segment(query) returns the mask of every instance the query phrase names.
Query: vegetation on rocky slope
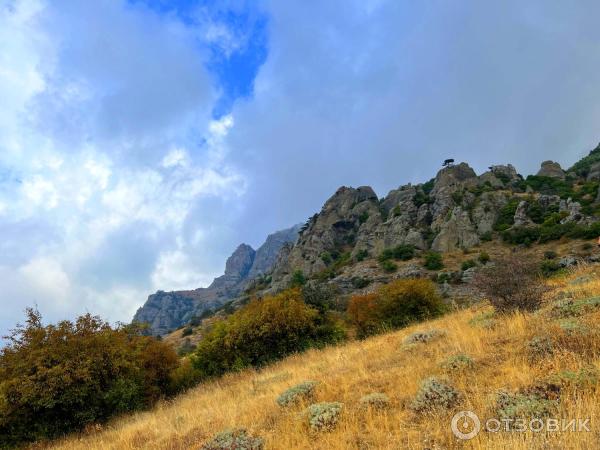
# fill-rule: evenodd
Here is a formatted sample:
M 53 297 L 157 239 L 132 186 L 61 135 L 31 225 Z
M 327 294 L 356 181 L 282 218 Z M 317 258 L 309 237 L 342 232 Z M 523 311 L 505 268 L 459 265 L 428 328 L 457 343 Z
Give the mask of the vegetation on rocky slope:
M 310 350 L 259 370 L 245 370 L 208 383 L 150 411 L 121 419 L 54 444 L 57 449 L 195 449 L 223 430 L 245 428 L 250 435 L 264 440 L 264 448 L 329 449 L 368 448 L 389 449 L 456 448 L 512 448 L 517 449 L 546 448 L 587 449 L 600 447 L 599 434 L 593 432 L 600 409 L 597 371 L 600 367 L 600 309 L 593 306 L 577 310 L 567 328 L 554 311 L 567 299 L 578 304 L 596 304 L 585 300 L 600 296 L 600 280 L 597 266 L 582 266 L 547 282 L 551 290 L 546 295 L 542 309 L 534 313 L 522 312 L 500 315 L 484 303 L 449 314 L 429 322 L 341 346 Z M 592 432 L 481 432 L 471 441 L 457 441 L 449 426 L 454 413 L 462 409 L 473 410 L 481 419 L 519 417 L 591 418 Z M 327 432 L 312 431 L 308 420 L 298 420 L 309 405 L 301 400 L 292 407 L 282 409 L 275 401 L 283 391 L 306 380 L 319 381 L 310 399 L 315 404 L 344 404 L 335 423 Z M 402 344 L 406 337 L 424 329 L 445 330 L 445 337 L 416 345 Z M 360 400 L 375 391 L 390 399 L 385 408 L 365 408 Z M 433 376 L 447 387 L 419 394 Z M 459 360 L 452 355 L 468 355 L 468 364 L 460 364 L 460 370 L 453 369 Z M 423 404 L 431 399 L 449 399 L 432 403 L 430 408 L 413 408 L 414 403 Z M 487 322 L 478 319 L 485 316 Z

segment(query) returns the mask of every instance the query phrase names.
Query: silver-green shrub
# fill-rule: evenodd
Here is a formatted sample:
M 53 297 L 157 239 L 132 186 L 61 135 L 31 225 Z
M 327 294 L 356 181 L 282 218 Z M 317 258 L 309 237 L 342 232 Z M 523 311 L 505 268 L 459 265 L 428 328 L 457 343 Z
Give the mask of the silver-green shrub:
M 279 406 L 284 407 L 298 402 L 303 399 L 309 399 L 313 397 L 315 387 L 317 386 L 318 382 L 314 381 L 305 381 L 284 391 L 276 400 Z
M 327 431 L 333 429 L 337 424 L 339 420 L 343 406 L 343 404 L 338 402 L 324 402 L 326 403 L 321 403 L 310 405 L 306 411 L 310 427 L 314 431 Z
M 242 428 L 236 429 L 228 429 L 221 432 L 216 435 L 208 442 L 201 447 L 201 450 L 264 450 L 264 440 L 258 437 L 254 437 L 248 434 L 246 430 Z

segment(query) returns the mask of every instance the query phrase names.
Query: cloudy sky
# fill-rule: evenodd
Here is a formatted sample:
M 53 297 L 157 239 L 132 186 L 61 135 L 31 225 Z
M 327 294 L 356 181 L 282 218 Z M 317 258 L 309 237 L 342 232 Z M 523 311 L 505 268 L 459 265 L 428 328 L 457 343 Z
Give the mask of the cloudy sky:
M 597 32 L 598 1 L 510 0 L 499 2 L 472 0 L 291 0 L 287 1 L 197 0 L 0 0 L 0 327 L 3 333 L 21 319 L 24 307 L 36 304 L 46 319 L 55 320 L 88 311 L 112 320 L 128 321 L 150 292 L 205 286 L 222 271 L 225 259 L 241 241 L 257 246 L 269 232 L 300 222 L 316 211 L 339 185 L 371 185 L 381 197 L 397 185 L 431 179 L 446 156 L 468 161 L 479 173 L 490 164 L 512 162 L 522 174 L 534 173 L 543 159 L 555 159 L 567 167 L 597 144 L 600 139 L 600 42 Z

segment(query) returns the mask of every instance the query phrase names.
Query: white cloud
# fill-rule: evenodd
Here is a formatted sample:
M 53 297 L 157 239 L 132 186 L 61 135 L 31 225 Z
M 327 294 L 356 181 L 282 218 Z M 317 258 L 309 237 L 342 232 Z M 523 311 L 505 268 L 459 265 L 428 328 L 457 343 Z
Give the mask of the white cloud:
M 36 302 L 49 319 L 69 318 L 86 310 L 112 320 L 128 321 L 153 288 L 171 289 L 209 282 L 215 271 L 214 261 L 225 257 L 221 252 L 205 256 L 198 248 L 217 245 L 227 227 L 228 216 L 218 217 L 220 233 L 211 233 L 212 242 L 193 240 L 188 227 L 205 236 L 213 226 L 210 209 L 213 201 L 236 200 L 245 192 L 245 182 L 239 172 L 225 162 L 226 147 L 222 142 L 233 120 L 212 121 L 209 113 L 217 96 L 204 66 L 204 55 L 194 39 L 198 32 L 169 16 L 159 16 L 145 8 L 118 1 L 85 3 L 66 0 L 58 7 L 54 2 L 17 0 L 0 7 L 0 96 L 4 102 L 0 115 L 0 227 L 4 239 L 0 256 L 0 287 L 15 300 L 0 316 L 0 327 L 4 330 L 20 318 L 22 309 Z

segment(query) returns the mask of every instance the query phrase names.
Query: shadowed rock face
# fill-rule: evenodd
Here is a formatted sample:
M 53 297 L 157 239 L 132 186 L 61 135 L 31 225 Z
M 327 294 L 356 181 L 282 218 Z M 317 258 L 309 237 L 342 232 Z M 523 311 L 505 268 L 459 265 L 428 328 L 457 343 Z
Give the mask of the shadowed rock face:
M 187 324 L 193 317 L 201 315 L 205 311 L 218 307 L 241 294 L 249 282 L 255 278 L 270 271 L 275 263 L 279 253 L 286 244 L 292 244 L 296 241 L 300 225 L 271 234 L 256 252 L 252 247 L 246 244 L 241 244 L 227 260 L 224 274 L 214 280 L 208 288 L 201 288 L 193 290 L 168 292 L 160 291 L 149 296 L 145 304 L 136 313 L 132 321 L 149 324 L 151 334 L 160 335 Z

